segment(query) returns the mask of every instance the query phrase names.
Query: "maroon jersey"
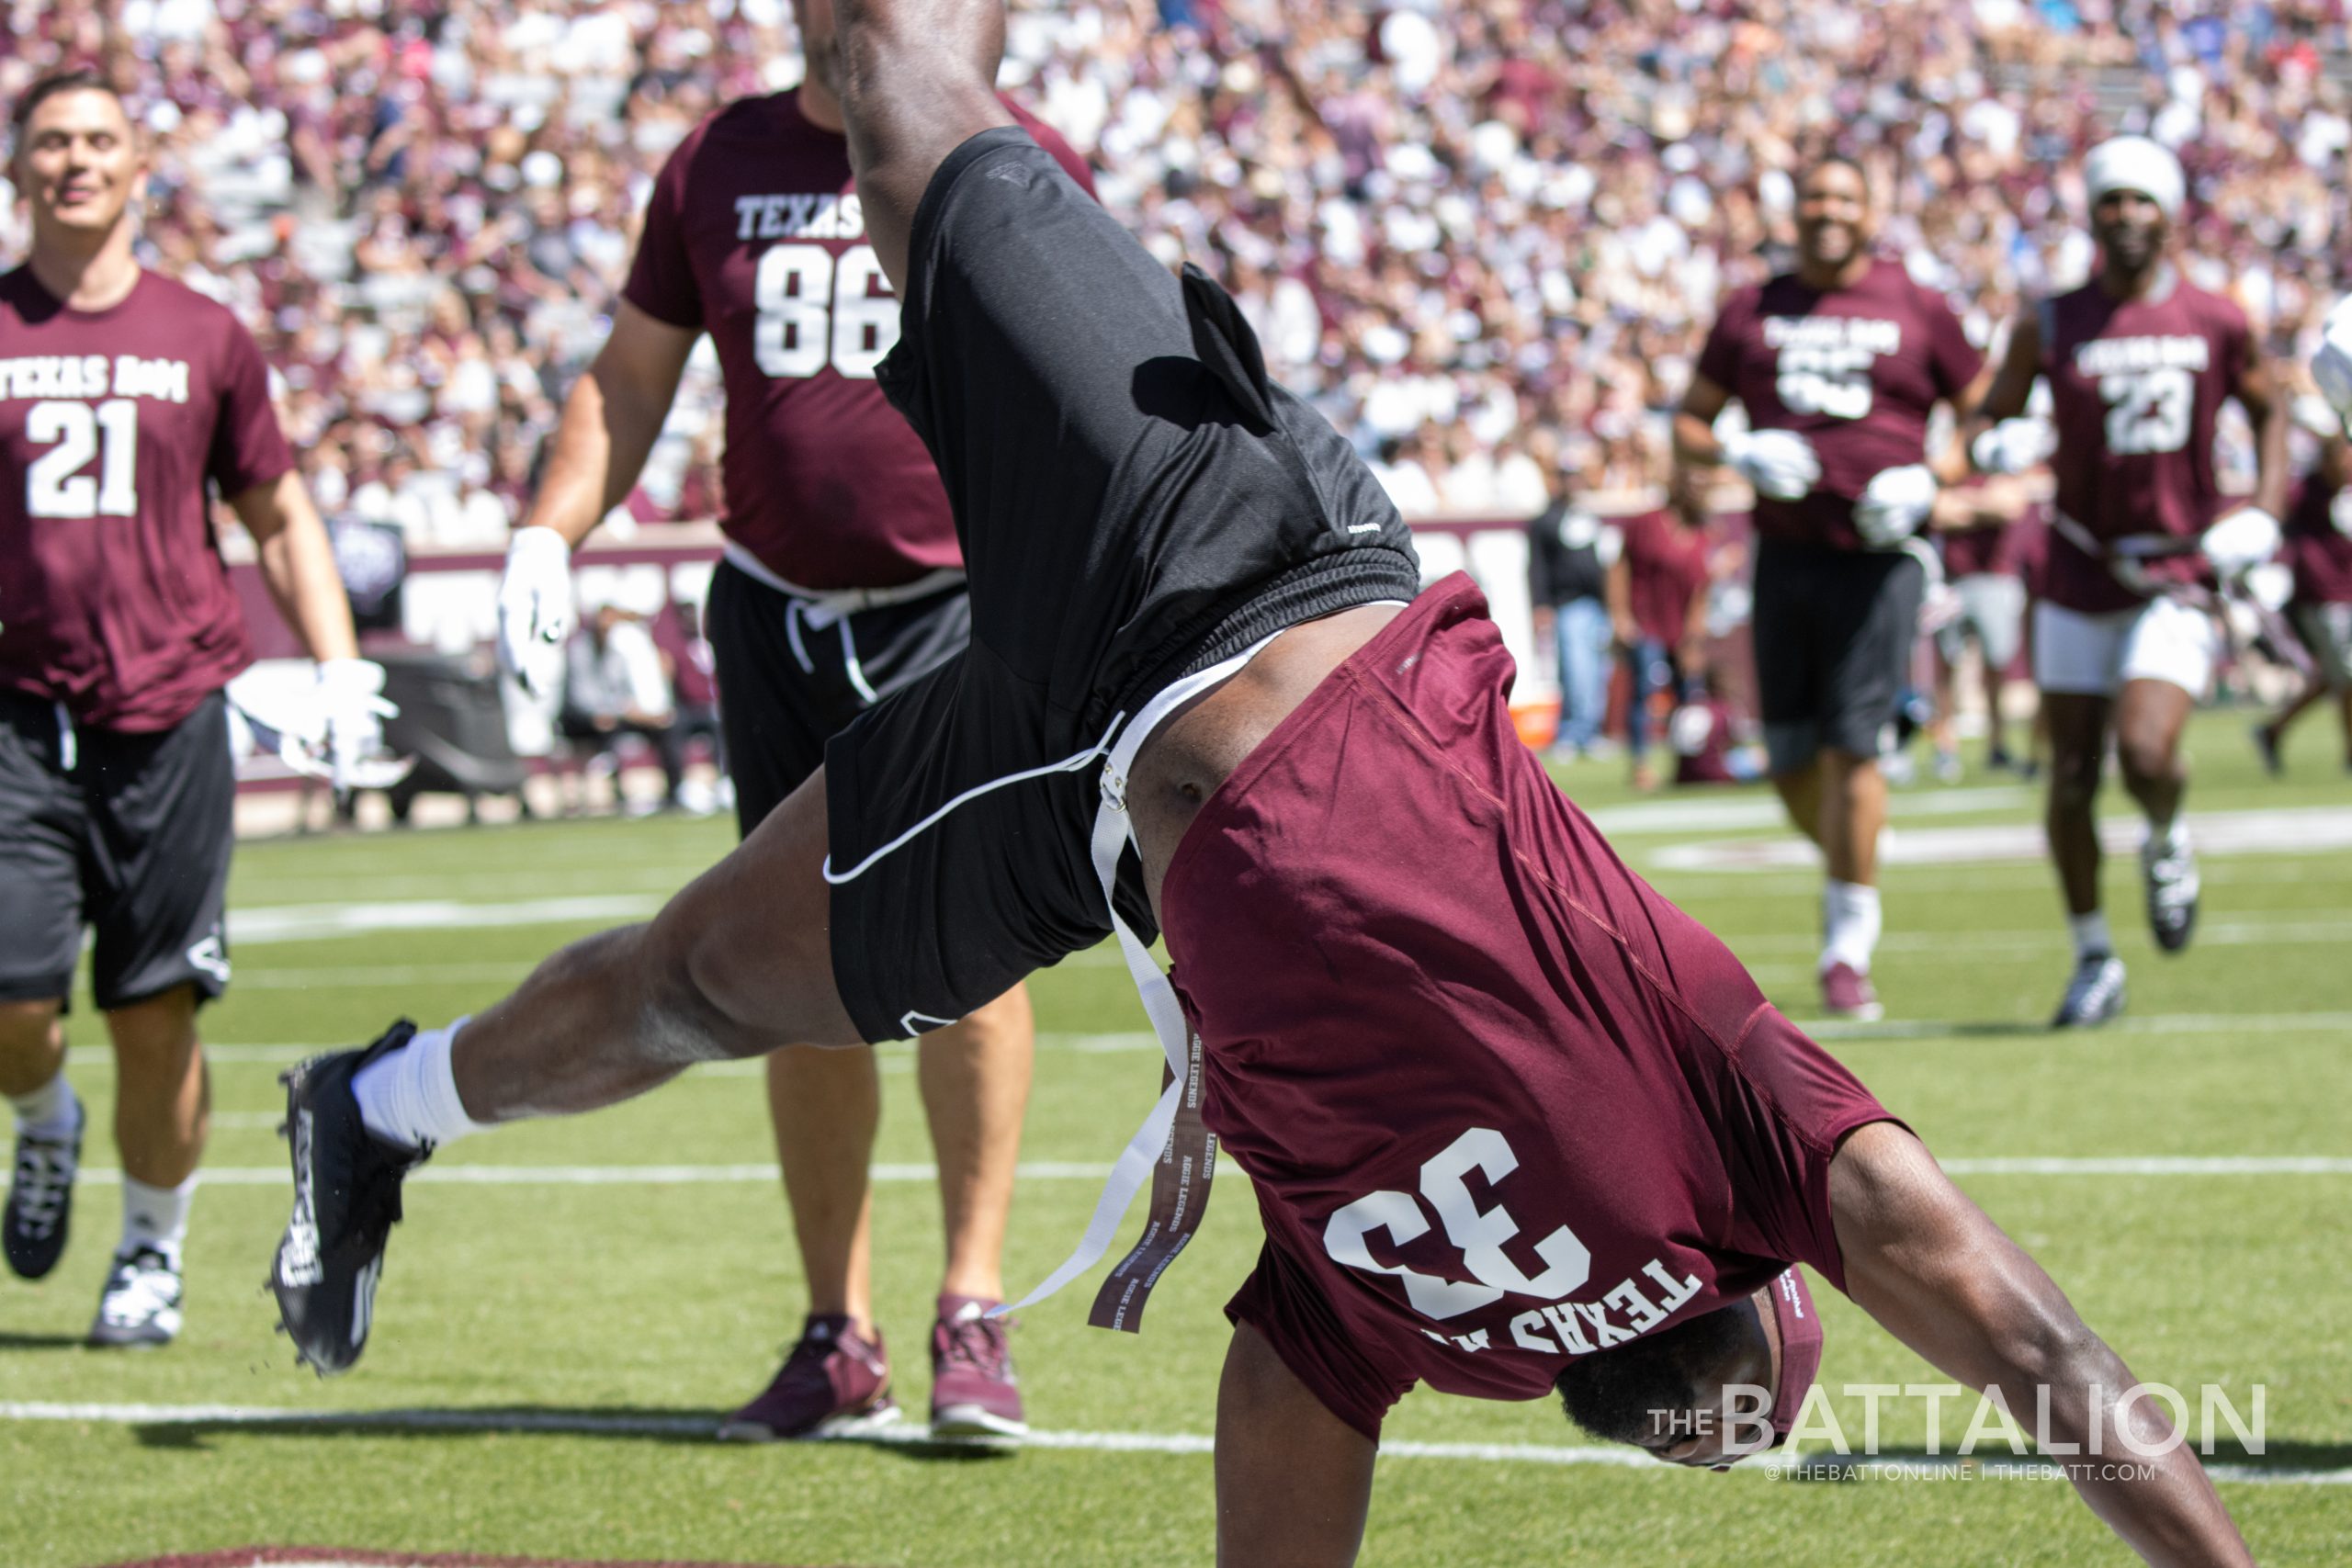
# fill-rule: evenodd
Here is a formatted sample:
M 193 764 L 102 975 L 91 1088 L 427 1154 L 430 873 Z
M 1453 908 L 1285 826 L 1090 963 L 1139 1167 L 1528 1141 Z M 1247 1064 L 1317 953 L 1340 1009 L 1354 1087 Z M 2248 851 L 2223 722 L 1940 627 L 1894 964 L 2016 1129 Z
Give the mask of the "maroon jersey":
M 2332 488 L 2316 473 L 2306 479 L 2283 523 L 2284 545 L 2280 558 L 2291 570 L 2294 584 L 2292 604 L 2352 604 L 2352 536 L 2336 521 L 2339 507 L 2352 513 L 2352 491 Z
M 899 306 L 867 240 L 844 136 L 810 123 L 789 91 L 735 103 L 709 117 L 675 149 L 656 182 L 625 298 L 650 315 L 675 326 L 709 331 L 720 362 L 727 399 L 722 526 L 729 537 L 786 581 L 814 590 L 894 587 L 963 562 L 948 501 L 923 444 L 879 390 L 874 369 L 898 340 Z M 1091 173 L 1060 138 L 1017 106 L 1007 105 L 1016 118 L 1091 195 Z
M 1623 525 L 1623 558 L 1627 562 L 1630 607 L 1641 637 L 1673 647 L 1680 643 L 1688 632 L 1691 605 L 1708 584 L 1707 540 L 1702 531 L 1682 525 L 1669 513 L 1657 512 L 1637 516 Z
M 1742 402 L 1753 428 L 1799 431 L 1810 438 L 1823 472 L 1810 494 L 1794 503 L 1757 498 L 1756 526 L 1765 537 L 1861 548 L 1851 521 L 1852 504 L 1877 472 L 1923 461 L 1928 418 L 1937 400 L 1950 400 L 1974 380 L 1983 357 L 1967 341 L 1960 321 L 1941 296 L 1916 283 L 1898 263 L 1876 259 L 1851 288 L 1815 290 L 1792 273 L 1736 291 L 1727 299 L 1702 352 L 1697 371 Z
M 2085 614 L 2132 608 L 2145 597 L 2122 585 L 2108 567 L 2067 536 L 2077 528 L 2108 547 L 2117 542 L 2193 541 L 2222 509 L 2215 462 L 2216 418 L 2248 355 L 2249 325 L 2236 304 L 2192 286 L 2169 266 L 2154 290 L 2144 298 L 2117 301 L 2095 282 L 2047 302 L 2042 318 L 2042 372 L 2051 386 L 2058 443 L 2052 463 L 2056 483 L 2054 528 L 2044 592 L 2052 603 Z M 2152 581 L 2194 580 L 2203 569 L 2200 557 L 2184 554 L 2148 568 Z
M 1203 1117 L 1256 1186 L 1268 1238 L 1260 1270 L 1227 1311 L 1260 1330 L 1331 1410 L 1368 1435 L 1413 1382 L 1478 1397 L 1544 1396 L 1567 1361 L 1752 1293 L 1795 1260 L 1843 1282 L 1827 1200 L 1828 1162 L 1842 1134 L 1887 1113 L 1854 1078 L 1770 1007 L 1726 948 L 1627 870 L 1516 737 L 1507 703 L 1514 669 L 1476 589 L 1459 573 L 1427 592 L 1329 679 L 1224 784 L 1190 826 L 1166 874 L 1161 903 L 1175 985 L 1204 1045 Z
M 62 703 L 80 723 L 138 732 L 168 728 L 251 661 L 244 616 L 218 551 L 209 511 L 208 480 L 229 498 L 277 479 L 294 466 L 270 401 L 266 365 L 253 339 L 224 307 L 167 278 L 143 272 L 129 296 L 106 311 L 67 310 L 23 266 L 0 277 L 0 679 L 10 688 Z

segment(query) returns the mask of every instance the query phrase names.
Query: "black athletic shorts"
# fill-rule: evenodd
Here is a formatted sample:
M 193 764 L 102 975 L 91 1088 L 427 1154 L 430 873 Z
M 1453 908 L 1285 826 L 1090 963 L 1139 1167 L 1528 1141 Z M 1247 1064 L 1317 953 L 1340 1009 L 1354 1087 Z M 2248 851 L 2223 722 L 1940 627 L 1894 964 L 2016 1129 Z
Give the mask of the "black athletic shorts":
M 777 590 L 724 560 L 713 574 L 707 619 L 721 697 L 720 719 L 741 832 L 745 836 L 822 764 L 828 741 L 875 704 L 948 661 L 969 641 L 969 599 L 960 583 L 910 601 L 832 617 L 803 598 Z
M 7 886 L 0 900 L 0 1000 L 69 998 L 85 925 L 95 928 L 93 992 L 101 1010 L 120 1007 L 192 983 L 201 1001 L 220 996 L 230 977 L 222 920 L 233 836 L 234 771 L 229 749 L 225 698 L 215 692 L 174 728 L 149 734 L 67 726 L 53 703 L 13 692 L 0 694 L 0 858 Z
M 1100 767 L 1088 754 L 1158 691 L 1286 626 L 1374 601 L 1411 599 L 1420 581 L 1408 532 L 1367 468 L 1323 418 L 1267 381 L 1258 344 L 1229 298 L 1197 272 L 1171 276 L 1022 131 L 1010 126 L 983 132 L 955 151 L 934 175 L 914 218 L 899 339 L 878 376 L 936 459 L 965 547 L 972 630 L 967 651 L 859 718 L 826 750 L 833 969 L 843 1001 L 867 1040 L 901 1037 L 959 1018 L 1034 970 L 1102 940 L 1111 927 L 1088 855 Z M 1140 933 L 1156 931 L 1131 852 L 1118 890 L 1121 912 Z
M 1751 626 L 1758 690 L 1770 766 L 1775 774 L 1802 771 L 1825 748 L 1872 758 L 1881 752 L 1883 734 L 1894 721 L 1909 666 L 1927 577 L 1922 563 L 1906 552 L 1861 552 L 1766 539 L 1759 542 L 1754 581 Z

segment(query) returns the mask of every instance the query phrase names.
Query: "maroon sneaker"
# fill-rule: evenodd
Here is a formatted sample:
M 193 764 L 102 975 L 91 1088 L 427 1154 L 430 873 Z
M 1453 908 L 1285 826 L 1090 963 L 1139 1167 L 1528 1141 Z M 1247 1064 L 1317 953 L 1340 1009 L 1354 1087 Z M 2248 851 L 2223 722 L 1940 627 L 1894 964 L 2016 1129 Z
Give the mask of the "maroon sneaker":
M 938 1299 L 938 1316 L 933 1331 L 932 1432 L 937 1438 L 1018 1438 L 1028 1430 L 1007 1341 L 1008 1319 L 987 1315 L 1001 1303 L 988 1299 L 944 1294 Z
M 1840 960 L 1820 972 L 1823 1011 L 1830 1018 L 1860 1021 L 1877 1021 L 1884 1012 L 1865 973 Z
M 849 1436 L 893 1423 L 900 1414 L 889 1393 L 887 1355 L 877 1332 L 871 1342 L 857 1333 L 845 1314 L 811 1314 L 806 1321 L 802 1336 L 766 1390 L 720 1425 L 717 1435 L 723 1440 L 763 1441 Z

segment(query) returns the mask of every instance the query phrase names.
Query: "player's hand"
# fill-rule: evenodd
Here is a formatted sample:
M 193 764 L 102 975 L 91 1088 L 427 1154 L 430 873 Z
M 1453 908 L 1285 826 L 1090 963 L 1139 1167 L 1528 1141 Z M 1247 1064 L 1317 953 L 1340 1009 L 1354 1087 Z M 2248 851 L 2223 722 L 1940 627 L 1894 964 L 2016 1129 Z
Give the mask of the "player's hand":
M 2277 551 L 2283 536 L 2280 524 L 2271 513 L 2258 507 L 2248 506 L 2238 509 L 2207 528 L 2200 540 L 2200 548 L 2222 580 L 2233 580 L 2268 560 Z
M 1873 549 L 1892 549 L 1916 535 L 1932 513 L 1939 489 L 1933 471 L 1922 463 L 1886 468 L 1872 477 L 1853 509 L 1855 529 L 1865 545 Z
M 1793 502 L 1804 498 L 1821 477 L 1820 464 L 1808 439 L 1798 432 L 1775 430 L 1747 431 L 1724 439 L 1723 459 L 1750 483 L 1760 495 L 1776 501 Z
M 2322 342 L 2310 366 L 2314 381 L 2339 416 L 2352 423 L 2352 296 L 2335 303 L 2324 321 Z
M 2056 447 L 2055 431 L 2046 423 L 2035 418 L 2015 418 L 2001 421 L 1978 434 L 1969 447 L 1972 465 L 1982 473 L 2011 475 L 2025 473 L 2041 464 Z
M 499 663 L 535 697 L 548 698 L 560 690 L 563 671 L 563 646 L 571 629 L 573 601 L 570 546 L 552 528 L 528 526 L 517 529 L 512 537 L 497 600 Z
M 384 746 L 383 721 L 398 714 L 398 707 L 381 695 L 386 678 L 382 666 L 360 658 L 323 660 L 316 666 L 317 698 L 329 779 L 337 791 L 371 786 L 376 764 L 380 764 Z

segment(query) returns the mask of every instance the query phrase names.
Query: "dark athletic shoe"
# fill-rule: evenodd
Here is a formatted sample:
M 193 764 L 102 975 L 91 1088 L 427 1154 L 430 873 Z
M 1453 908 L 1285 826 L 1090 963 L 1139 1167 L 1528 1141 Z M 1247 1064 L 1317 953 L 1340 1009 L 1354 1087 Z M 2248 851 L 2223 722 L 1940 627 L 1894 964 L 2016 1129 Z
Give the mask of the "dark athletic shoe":
M 431 1148 L 407 1149 L 379 1140 L 367 1131 L 350 1085 L 358 1068 L 407 1043 L 416 1031 L 405 1019 L 366 1049 L 316 1056 L 282 1076 L 288 1097 L 288 1121 L 280 1134 L 288 1137 L 295 1192 L 293 1211 L 273 1261 L 269 1283 L 300 1359 L 324 1376 L 347 1370 L 365 1348 L 390 1227 L 401 1218 L 401 1185 L 404 1176 L 430 1156 Z
M 2283 776 L 2285 771 L 2279 733 L 2267 724 L 2255 726 L 2250 733 L 2254 744 L 2267 773 L 2273 777 Z
M 1820 972 L 1823 1012 L 1831 1019 L 1874 1022 L 1883 1017 L 1883 1010 L 1866 974 L 1839 960 Z
M 2185 843 L 2170 854 L 2158 854 L 2153 843 L 2144 847 L 2141 856 L 2150 928 L 2157 947 L 2169 953 L 2185 950 L 2191 941 L 2198 917 L 2200 885 L 2194 853 Z
M 182 1327 L 183 1285 L 179 1269 L 156 1248 L 141 1247 L 116 1256 L 86 1341 L 92 1348 L 161 1348 L 175 1340 Z
M 932 1338 L 933 1382 L 931 1403 L 933 1435 L 946 1438 L 1019 1438 L 1029 1431 L 1007 1341 L 1008 1319 L 986 1315 L 999 1303 L 964 1296 L 942 1296 Z
M 2092 1027 L 2105 1022 L 2123 1012 L 2125 1002 L 2125 968 L 2120 960 L 2109 953 L 2090 953 L 2081 958 L 2051 1025 L 2052 1029 Z
M 765 1441 L 850 1436 L 894 1423 L 900 1413 L 889 1392 L 888 1358 L 878 1333 L 871 1342 L 857 1333 L 845 1314 L 810 1314 L 802 1336 L 766 1390 L 721 1424 L 717 1434 L 722 1440 Z
M 72 1199 L 87 1111 L 77 1103 L 74 1126 L 64 1137 L 40 1136 L 19 1128 L 16 1143 L 14 1174 L 0 1230 L 7 1264 L 17 1275 L 30 1280 L 47 1277 L 59 1260 L 67 1243 Z

